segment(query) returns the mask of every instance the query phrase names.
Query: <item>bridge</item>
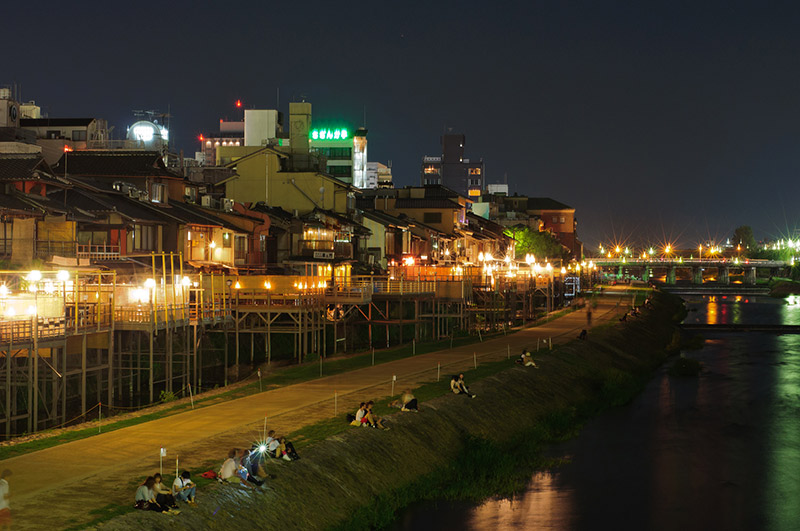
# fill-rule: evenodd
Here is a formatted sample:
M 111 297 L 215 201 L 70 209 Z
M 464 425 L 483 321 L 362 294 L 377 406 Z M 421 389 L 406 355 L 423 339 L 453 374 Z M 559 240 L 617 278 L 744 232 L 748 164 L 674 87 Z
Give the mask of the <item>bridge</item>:
M 687 324 L 685 323 L 680 326 L 685 330 L 716 332 L 756 332 L 800 334 L 800 325 L 746 324 Z
M 774 275 L 789 266 L 789 262 L 772 260 L 737 258 L 684 258 L 680 257 L 670 258 L 638 258 L 614 257 L 592 259 L 593 263 L 600 269 L 616 269 L 619 275 L 623 275 L 625 271 L 640 277 L 645 281 L 655 276 L 657 270 L 665 271 L 666 284 L 675 284 L 678 270 L 682 269 L 689 270 L 691 278 L 693 284 L 701 284 L 705 281 L 703 273 L 706 270 L 716 270 L 715 280 L 718 284 L 729 285 L 731 272 L 741 272 L 744 276 L 744 285 L 755 285 L 758 269 L 769 269 L 770 275 Z

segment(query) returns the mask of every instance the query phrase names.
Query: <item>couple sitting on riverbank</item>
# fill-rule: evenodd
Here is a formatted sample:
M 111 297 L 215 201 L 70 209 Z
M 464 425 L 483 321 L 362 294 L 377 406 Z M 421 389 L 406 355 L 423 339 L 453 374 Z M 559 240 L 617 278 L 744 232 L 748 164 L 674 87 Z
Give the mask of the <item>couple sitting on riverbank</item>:
M 248 488 L 254 488 L 254 486 L 261 486 L 264 482 L 255 474 L 262 474 L 261 478 L 267 476 L 261 464 L 261 458 L 257 450 L 240 450 L 235 448 L 228 451 L 228 456 L 221 466 L 217 476 L 220 481 L 241 485 Z
M 163 484 L 162 474 L 157 473 L 153 476 L 148 476 L 143 484 L 139 486 L 135 495 L 135 508 L 142 510 L 149 510 L 174 515 L 180 514 L 176 501 L 183 501 L 192 506 L 196 506 L 196 486 L 190 479 L 190 473 L 185 470 L 175 479 L 171 490 Z
M 354 426 L 370 427 L 384 430 L 388 430 L 390 429 L 383 424 L 383 419 L 375 414 L 373 411 L 374 404 L 373 400 L 365 403 L 361 403 L 355 415 L 348 414 L 348 419 L 353 427 Z
M 292 443 L 287 441 L 284 436 L 276 436 L 275 430 L 269 430 L 265 443 L 267 456 L 277 459 L 282 459 L 286 461 L 291 461 L 300 459 Z
M 527 367 L 531 367 L 538 368 L 532 357 L 531 353 L 527 349 L 523 349 L 519 359 L 515 361 L 516 363 Z
M 455 394 L 461 394 L 467 396 L 471 398 L 476 398 L 475 394 L 471 393 L 468 387 L 464 381 L 464 377 L 463 373 L 461 374 L 452 376 L 450 384 L 451 391 Z

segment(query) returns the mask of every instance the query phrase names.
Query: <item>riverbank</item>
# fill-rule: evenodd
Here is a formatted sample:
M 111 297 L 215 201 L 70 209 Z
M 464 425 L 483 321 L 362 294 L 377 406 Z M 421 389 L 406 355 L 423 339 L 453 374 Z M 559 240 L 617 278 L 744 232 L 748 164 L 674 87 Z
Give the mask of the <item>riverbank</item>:
M 552 433 L 566 434 L 598 405 L 612 405 L 634 394 L 640 383 L 665 358 L 665 346 L 675 339 L 675 318 L 680 316 L 681 302 L 675 297 L 660 293 L 644 316 L 593 331 L 588 341 L 575 341 L 538 356 L 539 370 L 512 366 L 473 384 L 478 397 L 473 401 L 450 394 L 425 402 L 421 414 L 395 414 L 390 432 L 353 428 L 306 448 L 301 461 L 271 465 L 276 476 L 263 491 L 245 492 L 233 487 L 213 485 L 204 490 L 201 506 L 172 519 L 153 513 L 133 513 L 114 519 L 108 524 L 115 529 L 168 528 L 229 528 L 247 526 L 258 528 L 319 529 L 341 525 L 364 527 L 385 524 L 397 508 L 423 497 L 427 488 L 429 495 L 440 496 L 438 485 L 453 477 L 453 466 L 466 452 L 513 448 L 522 435 L 545 426 Z M 492 468 L 490 475 L 473 469 L 470 476 L 454 482 L 467 487 L 482 483 L 482 478 L 508 476 Z M 503 468 L 507 473 L 522 468 L 508 460 Z M 353 514 L 360 520 L 342 521 Z M 370 515 L 383 514 L 376 521 Z M 514 480 L 507 483 L 513 490 Z

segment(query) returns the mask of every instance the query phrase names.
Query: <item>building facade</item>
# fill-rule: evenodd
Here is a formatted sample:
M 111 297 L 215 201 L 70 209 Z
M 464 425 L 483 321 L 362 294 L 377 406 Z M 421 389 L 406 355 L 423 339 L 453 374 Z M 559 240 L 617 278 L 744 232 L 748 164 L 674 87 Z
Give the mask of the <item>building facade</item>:
M 483 159 L 471 159 L 465 158 L 465 136 L 461 134 L 446 134 L 441 137 L 441 146 L 442 154 L 437 156 L 425 156 L 422 161 L 420 182 L 421 186 L 432 185 L 442 185 L 463 195 L 474 197 L 479 197 L 484 189 L 485 169 Z

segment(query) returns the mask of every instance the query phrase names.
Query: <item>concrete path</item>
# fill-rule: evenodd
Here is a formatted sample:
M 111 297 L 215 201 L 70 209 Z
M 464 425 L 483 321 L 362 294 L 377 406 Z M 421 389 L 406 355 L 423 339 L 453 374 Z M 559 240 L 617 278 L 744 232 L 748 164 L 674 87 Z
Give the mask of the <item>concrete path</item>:
M 12 469 L 13 475 L 10 480 L 15 528 L 28 529 L 52 526 L 52 519 L 42 514 L 42 503 L 51 499 L 54 505 L 62 501 L 70 507 L 47 507 L 52 515 L 76 514 L 76 501 L 81 513 L 112 503 L 132 503 L 133 493 L 127 485 L 129 478 L 142 478 L 157 469 L 159 448 L 167 448 L 164 471 L 172 470 L 167 480 L 171 483 L 176 455 L 191 456 L 191 462 L 197 463 L 201 458 L 198 448 L 208 449 L 210 440 L 223 440 L 227 434 L 239 437 L 238 447 L 252 442 L 241 437 L 249 433 L 258 438 L 266 414 L 272 428 L 275 419 L 281 418 L 281 429 L 286 432 L 331 416 L 334 412 L 334 390 L 338 396 L 338 413 L 342 414 L 363 399 L 390 395 L 392 377 L 396 375 L 395 394 L 419 382 L 436 380 L 438 362 L 441 366 L 442 385 L 448 385 L 449 375 L 473 366 L 474 358 L 480 363 L 519 355 L 523 346 L 535 351 L 538 338 L 541 348 L 549 337 L 555 345 L 573 340 L 586 325 L 585 311 L 577 311 L 538 327 L 527 328 L 513 334 L 479 343 L 415 356 L 332 376 L 287 386 L 159 419 L 1 461 L 0 467 Z M 615 319 L 629 305 L 631 298 L 618 292 L 604 297 L 593 313 L 593 325 Z M 212 446 L 221 461 L 227 445 Z M 125 488 L 103 489 L 103 481 Z M 182 457 L 181 462 L 190 468 L 191 463 Z M 87 493 L 84 497 L 74 495 L 82 491 Z M 95 490 L 103 495 L 90 494 Z

